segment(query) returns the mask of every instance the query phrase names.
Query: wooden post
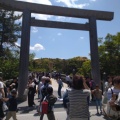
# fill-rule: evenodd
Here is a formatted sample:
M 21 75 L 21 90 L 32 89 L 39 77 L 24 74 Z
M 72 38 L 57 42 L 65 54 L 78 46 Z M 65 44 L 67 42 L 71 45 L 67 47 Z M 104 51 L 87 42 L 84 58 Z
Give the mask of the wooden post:
M 96 18 L 95 17 L 91 17 L 90 19 L 89 17 L 89 22 L 90 36 L 90 45 L 91 59 L 92 74 L 92 77 L 95 82 L 95 83 L 99 85 L 100 88 L 101 86 L 101 80 L 100 73 L 99 62 L 98 47 L 97 32 Z
M 23 101 L 25 99 L 24 96 L 24 92 L 27 85 L 28 79 L 28 72 L 29 58 L 29 54 L 30 38 L 30 28 L 31 18 L 31 14 L 30 10 L 25 9 L 23 12 L 22 28 L 22 33 L 21 42 L 20 57 L 20 63 L 19 74 L 18 89 L 18 99 Z

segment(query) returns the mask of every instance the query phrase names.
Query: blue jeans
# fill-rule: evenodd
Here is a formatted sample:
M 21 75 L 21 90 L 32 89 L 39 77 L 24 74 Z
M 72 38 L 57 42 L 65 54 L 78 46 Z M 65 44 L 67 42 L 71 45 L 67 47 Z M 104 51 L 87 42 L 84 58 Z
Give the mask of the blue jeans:
M 100 107 L 100 111 L 102 111 L 102 99 L 96 99 L 98 98 L 95 99 L 97 112 L 98 112 L 98 107 Z
M 61 97 L 61 92 L 62 86 L 60 84 L 58 87 L 58 95 L 61 99 L 62 95 Z

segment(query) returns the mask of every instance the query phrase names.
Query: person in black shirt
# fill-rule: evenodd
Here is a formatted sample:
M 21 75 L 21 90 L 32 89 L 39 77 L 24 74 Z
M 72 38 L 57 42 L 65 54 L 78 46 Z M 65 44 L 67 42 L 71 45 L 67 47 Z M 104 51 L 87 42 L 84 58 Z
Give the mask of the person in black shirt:
M 16 89 L 17 91 L 18 87 L 18 82 L 17 78 L 14 78 L 10 86 L 13 88 L 11 89 Z
M 34 87 L 35 85 L 34 81 L 30 78 L 28 82 L 28 86 L 27 84 L 28 90 L 28 105 L 29 107 L 33 107 L 34 103 L 35 105 L 34 101 L 34 97 L 35 91 Z
M 9 120 L 12 116 L 13 118 L 13 120 L 17 120 L 16 114 L 17 108 L 17 101 L 16 97 L 17 93 L 16 90 L 13 89 L 11 92 L 11 98 L 7 99 L 8 103 L 8 110 L 7 115 L 5 120 Z

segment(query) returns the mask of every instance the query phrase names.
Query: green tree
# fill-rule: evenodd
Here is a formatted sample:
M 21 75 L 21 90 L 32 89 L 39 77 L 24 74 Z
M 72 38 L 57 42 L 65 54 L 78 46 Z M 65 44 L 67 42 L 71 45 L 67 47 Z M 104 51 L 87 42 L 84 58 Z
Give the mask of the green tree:
M 85 60 L 87 61 L 83 62 L 82 66 L 79 68 L 78 69 L 78 73 L 84 76 L 88 76 L 91 77 L 91 61 L 89 60 Z
M 99 46 L 99 51 L 100 65 L 101 73 L 102 73 L 106 72 L 108 76 L 109 75 L 119 75 L 120 73 L 120 68 L 119 70 L 120 64 L 119 60 L 120 62 L 120 34 L 119 32 L 115 35 L 107 34 L 107 36 L 106 36 L 104 41 L 102 45 Z
M 1 8 L 0 13 L 0 57 L 8 57 L 8 54 L 12 53 L 10 52 L 10 48 L 17 46 L 15 43 L 16 41 L 17 43 L 18 38 L 22 37 L 21 36 L 20 34 L 21 32 L 21 23 L 18 23 L 17 19 L 18 21 L 21 17 L 21 15 L 16 15 L 15 16 L 14 11 L 12 11 L 2 10 Z

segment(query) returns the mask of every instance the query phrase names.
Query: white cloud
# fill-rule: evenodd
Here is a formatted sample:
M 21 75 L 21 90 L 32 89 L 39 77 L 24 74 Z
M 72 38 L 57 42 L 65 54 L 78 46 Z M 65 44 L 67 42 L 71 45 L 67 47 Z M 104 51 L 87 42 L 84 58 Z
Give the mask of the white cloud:
M 36 57 L 32 59 L 35 59 L 33 60 L 40 59 Z
M 55 17 L 56 22 L 57 21 L 64 22 L 70 22 L 72 18 L 71 17 L 67 17 L 59 16 L 57 17 Z
M 34 47 L 30 46 L 30 50 L 35 51 L 45 50 L 45 48 L 40 44 L 36 44 L 33 46 Z
M 78 1 L 79 0 L 56 0 L 56 2 L 60 2 L 64 3 L 67 7 L 79 8 L 83 8 L 90 5 L 88 4 L 90 3 L 78 4 L 74 3 Z
M 91 2 L 95 2 L 97 0 L 90 0 Z
M 37 18 L 35 19 L 47 20 L 53 16 L 51 15 L 38 14 L 32 13 L 31 16 Z
M 38 29 L 36 27 L 32 27 L 32 32 L 34 33 L 38 32 Z
M 80 39 L 84 39 L 84 37 L 80 37 Z
M 15 41 L 15 45 L 19 47 L 20 47 L 20 44 L 16 42 Z
M 61 33 L 56 34 L 59 36 L 60 36 L 63 34 Z
M 66 17 L 60 16 L 59 16 L 55 18 L 57 19 L 55 20 L 60 21 L 64 21 Z

